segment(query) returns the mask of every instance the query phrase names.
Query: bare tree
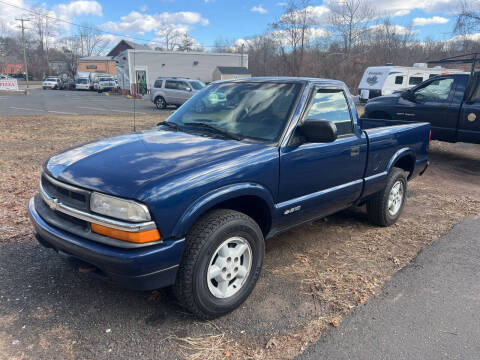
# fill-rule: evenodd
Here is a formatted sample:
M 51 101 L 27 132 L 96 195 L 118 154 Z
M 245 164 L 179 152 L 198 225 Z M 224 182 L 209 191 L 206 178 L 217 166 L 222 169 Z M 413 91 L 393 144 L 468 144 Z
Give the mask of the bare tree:
M 474 33 L 480 29 L 480 6 L 474 6 L 472 2 L 465 0 L 460 1 L 460 8 L 458 12 L 454 29 L 454 32 L 460 35 L 465 35 Z
M 188 32 L 185 32 L 178 46 L 177 50 L 180 51 L 184 51 L 186 52 L 193 51 L 194 47 L 194 39 L 189 36 Z
M 179 29 L 172 25 L 167 25 L 155 33 L 157 34 L 158 40 L 162 45 L 161 48 L 168 51 L 174 51 L 178 47 L 180 42 L 182 39 L 183 33 Z
M 78 29 L 76 37 L 79 42 L 81 56 L 86 56 L 99 55 L 103 53 L 109 44 L 109 40 L 102 35 L 101 31 L 97 29 L 94 25 L 87 23 L 83 23 Z
M 372 19 L 375 17 L 375 12 L 367 0 L 344 0 L 336 2 L 332 2 L 330 9 L 332 14 L 329 17 L 329 21 L 332 32 L 340 37 L 343 46 L 343 50 L 345 57 L 350 57 L 352 53 L 352 49 L 362 41 L 370 28 Z
M 273 30 L 272 34 L 278 42 L 281 48 L 284 57 L 290 64 L 290 71 L 293 76 L 298 76 L 301 71 L 306 46 L 309 39 L 309 29 L 314 25 L 314 21 L 311 15 L 309 6 L 310 0 L 290 0 L 286 7 L 284 12 L 279 19 L 270 25 Z M 285 56 L 289 49 L 291 52 L 291 57 Z

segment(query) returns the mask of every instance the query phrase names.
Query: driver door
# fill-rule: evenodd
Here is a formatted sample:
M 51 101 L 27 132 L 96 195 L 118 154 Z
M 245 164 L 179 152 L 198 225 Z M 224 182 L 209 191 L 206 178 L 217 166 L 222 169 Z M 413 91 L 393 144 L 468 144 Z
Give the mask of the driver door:
M 277 207 L 282 224 L 286 227 L 333 213 L 350 205 L 361 195 L 363 181 L 362 177 L 366 162 L 367 148 L 366 138 L 361 130 L 353 124 L 351 110 L 343 89 L 328 89 L 316 88 L 312 94 L 309 106 L 303 118 L 300 123 L 309 119 L 327 120 L 335 123 L 337 130 L 337 139 L 329 143 L 312 143 L 305 140 L 298 128 L 293 134 L 288 144 L 280 149 L 280 172 L 278 202 Z
M 435 78 L 412 91 L 412 98 L 413 106 L 405 110 L 405 121 L 428 122 L 432 124 L 432 137 L 438 139 L 443 139 L 454 138 L 456 129 L 456 122 L 452 123 L 449 114 L 453 111 L 458 111 L 457 106 L 451 107 L 454 91 L 454 77 L 445 77 Z

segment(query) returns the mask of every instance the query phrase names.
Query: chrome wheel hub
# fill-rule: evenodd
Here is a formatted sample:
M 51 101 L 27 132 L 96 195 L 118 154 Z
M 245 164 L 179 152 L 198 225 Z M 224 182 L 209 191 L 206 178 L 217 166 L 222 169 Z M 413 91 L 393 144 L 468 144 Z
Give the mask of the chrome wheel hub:
M 388 200 L 388 210 L 390 215 L 393 216 L 397 215 L 401 207 L 403 202 L 404 192 L 404 187 L 403 182 L 399 180 L 399 181 L 395 182 L 391 189 Z
M 231 237 L 223 242 L 214 253 L 209 263 L 207 274 L 207 283 L 210 291 L 216 298 L 227 298 L 232 296 L 240 290 L 244 284 L 250 272 L 252 263 L 252 251 L 249 242 L 245 239 L 241 237 Z

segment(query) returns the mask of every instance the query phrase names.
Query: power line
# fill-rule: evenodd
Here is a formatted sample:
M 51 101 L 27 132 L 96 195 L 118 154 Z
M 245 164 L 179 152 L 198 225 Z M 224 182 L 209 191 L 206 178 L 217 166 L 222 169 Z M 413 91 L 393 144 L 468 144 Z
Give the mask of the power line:
M 124 34 L 108 31 L 102 30 L 97 27 L 93 27 L 76 23 L 59 17 L 50 16 L 33 10 L 16 5 L 0 0 L 0 3 L 21 10 L 31 13 L 37 16 L 41 16 L 47 19 L 49 18 L 55 21 L 59 21 L 64 23 L 89 30 L 93 29 L 103 34 L 108 35 L 116 36 L 130 39 L 132 40 L 144 42 L 152 44 L 160 45 L 160 46 L 164 45 L 163 43 L 156 41 Z M 206 48 L 216 48 L 219 46 L 213 45 L 201 45 L 199 46 Z

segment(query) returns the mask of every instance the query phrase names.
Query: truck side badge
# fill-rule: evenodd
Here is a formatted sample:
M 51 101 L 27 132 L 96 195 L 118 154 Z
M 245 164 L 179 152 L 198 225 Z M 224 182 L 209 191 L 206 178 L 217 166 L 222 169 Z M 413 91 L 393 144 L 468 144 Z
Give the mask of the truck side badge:
M 294 207 L 286 210 L 284 211 L 284 215 L 287 215 L 300 210 L 301 208 L 300 204 L 299 206 Z

